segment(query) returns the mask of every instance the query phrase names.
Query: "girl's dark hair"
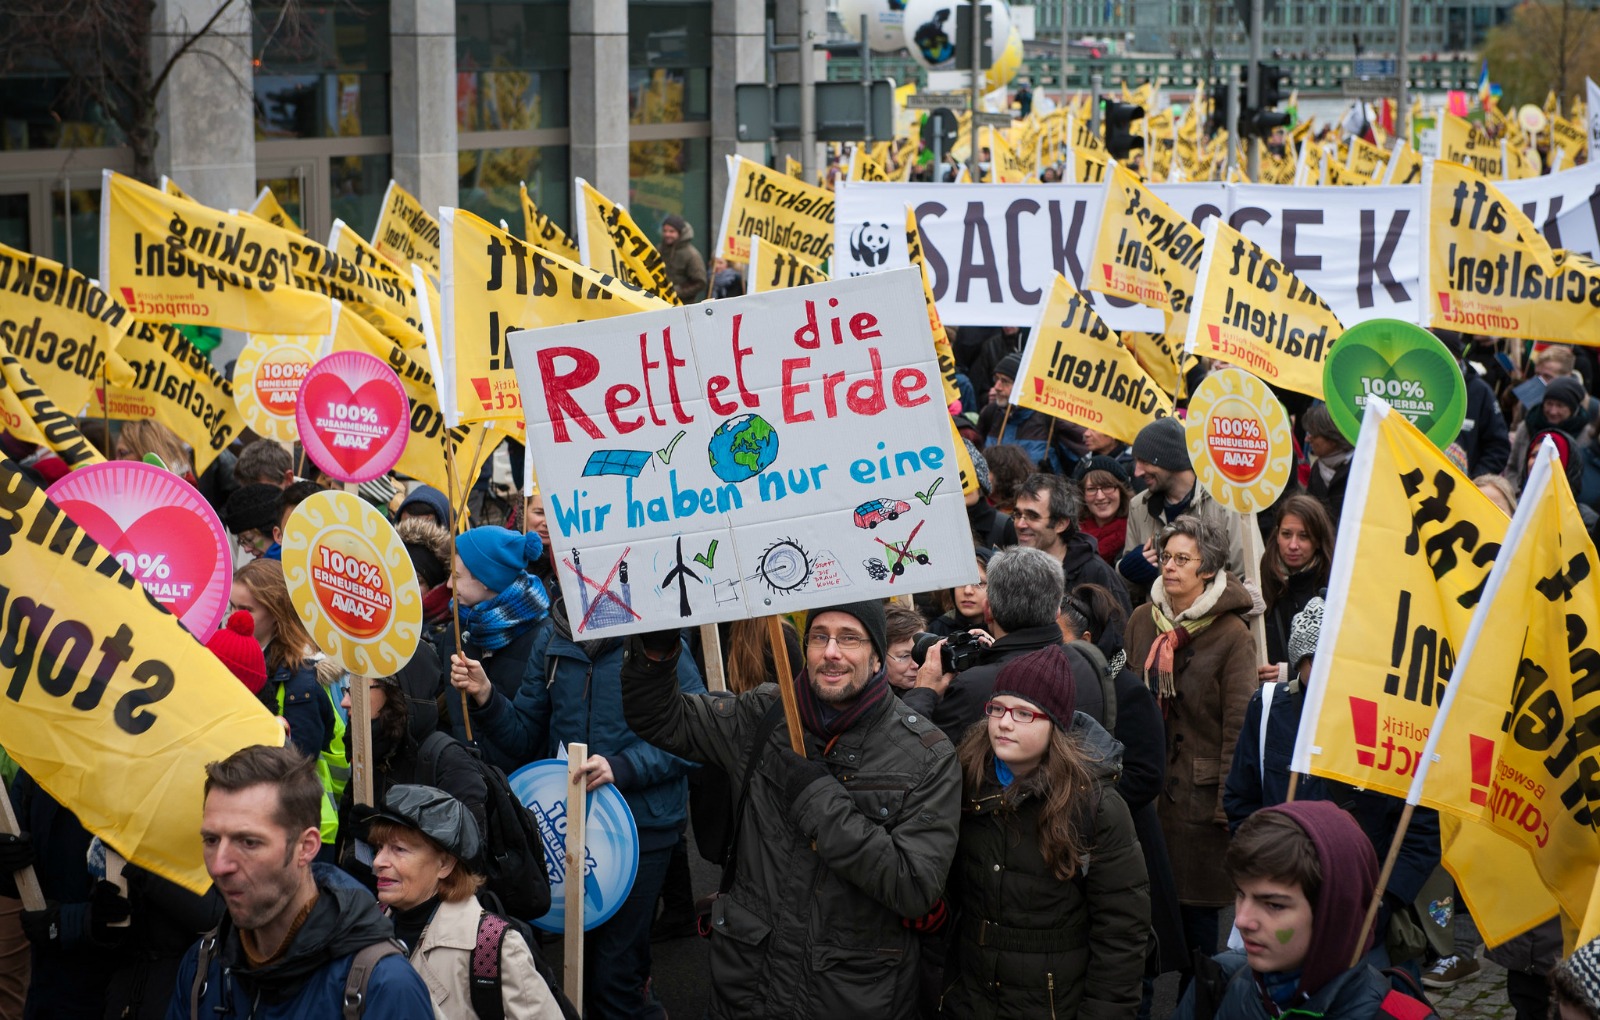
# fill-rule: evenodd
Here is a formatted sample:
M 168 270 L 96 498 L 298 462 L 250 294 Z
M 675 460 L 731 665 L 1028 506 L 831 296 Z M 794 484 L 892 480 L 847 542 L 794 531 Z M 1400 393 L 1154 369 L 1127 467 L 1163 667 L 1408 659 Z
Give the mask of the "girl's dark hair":
M 1032 459 L 1023 448 L 1014 444 L 1000 444 L 986 448 L 982 452 L 990 470 L 992 482 L 990 500 L 998 506 L 1014 506 L 1018 494 L 1027 478 L 1038 470 Z
M 956 589 L 940 589 L 937 594 L 937 604 L 942 612 L 953 612 L 956 607 L 955 595 Z M 988 556 L 979 554 L 975 557 L 980 573 L 980 580 L 986 582 L 987 572 Z
M 1095 793 L 1087 756 L 1068 731 L 1052 725 L 1050 742 L 1036 772 L 1020 782 L 1042 786 L 1045 805 L 1039 816 L 1037 836 L 1041 855 L 1053 874 L 1061 881 L 1070 881 L 1087 859 L 1092 846 L 1092 831 L 1082 831 L 1085 824 L 1092 825 Z M 986 780 L 992 753 L 986 718 L 969 728 L 958 750 L 967 796 L 973 797 Z
M 1064 596 L 1061 605 L 1061 611 L 1067 615 L 1074 633 L 1089 632 L 1091 641 L 1098 644 L 1103 634 L 1110 632 L 1120 635 L 1126 624 L 1126 615 L 1120 604 L 1109 590 L 1102 586 L 1094 584 L 1079 584 Z
M 1284 595 L 1288 587 L 1288 568 L 1283 563 L 1276 539 L 1276 532 L 1286 518 L 1292 516 L 1301 520 L 1315 548 L 1313 558 L 1305 569 L 1316 573 L 1319 588 L 1326 587 L 1331 567 L 1334 543 L 1334 526 L 1326 509 L 1320 500 L 1302 492 L 1286 498 L 1279 511 L 1272 541 L 1267 542 L 1263 557 L 1261 586 L 1264 603 L 1270 608 Z

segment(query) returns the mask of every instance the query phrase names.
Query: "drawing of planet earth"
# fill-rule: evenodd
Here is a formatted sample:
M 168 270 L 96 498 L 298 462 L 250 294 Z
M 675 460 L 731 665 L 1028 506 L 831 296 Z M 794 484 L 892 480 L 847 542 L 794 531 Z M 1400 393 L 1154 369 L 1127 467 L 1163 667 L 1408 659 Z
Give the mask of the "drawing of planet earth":
M 709 463 L 714 473 L 723 481 L 735 483 L 754 477 L 773 463 L 779 451 L 779 439 L 777 433 L 765 419 L 754 413 L 727 419 L 713 433 L 708 446 Z

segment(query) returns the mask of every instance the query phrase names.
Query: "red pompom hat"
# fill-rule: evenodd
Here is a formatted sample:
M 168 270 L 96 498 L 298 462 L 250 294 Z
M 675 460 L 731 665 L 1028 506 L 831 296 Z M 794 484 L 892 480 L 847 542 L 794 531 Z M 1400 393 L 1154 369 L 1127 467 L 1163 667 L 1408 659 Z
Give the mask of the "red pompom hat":
M 206 646 L 244 685 L 253 694 L 258 694 L 267 679 L 266 665 L 263 653 L 254 636 L 254 621 L 251 613 L 237 609 L 229 616 L 224 627 L 213 634 Z

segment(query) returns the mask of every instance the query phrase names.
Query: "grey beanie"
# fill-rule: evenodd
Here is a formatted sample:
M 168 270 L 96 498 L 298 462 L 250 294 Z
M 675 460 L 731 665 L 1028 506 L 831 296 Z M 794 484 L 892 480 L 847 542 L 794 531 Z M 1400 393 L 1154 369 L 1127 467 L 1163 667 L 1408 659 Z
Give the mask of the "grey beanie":
M 1014 380 L 1017 379 L 1021 364 L 1020 353 L 1014 352 L 1004 356 L 997 362 L 993 372 L 994 375 L 1003 375 Z
M 1174 416 L 1165 416 L 1145 425 L 1136 436 L 1132 451 L 1135 460 L 1144 462 L 1166 471 L 1181 472 L 1192 471 L 1192 466 L 1188 450 L 1184 423 Z
M 1313 597 L 1293 618 L 1287 645 L 1288 664 L 1291 671 L 1297 669 L 1301 661 L 1314 655 L 1322 626 L 1325 604 L 1322 597 Z
M 886 613 L 882 602 L 869 600 L 848 604 L 815 608 L 808 612 L 806 619 L 806 627 L 808 632 L 811 624 L 818 615 L 829 612 L 840 612 L 854 617 L 859 621 L 866 632 L 881 663 L 887 663 L 887 628 Z

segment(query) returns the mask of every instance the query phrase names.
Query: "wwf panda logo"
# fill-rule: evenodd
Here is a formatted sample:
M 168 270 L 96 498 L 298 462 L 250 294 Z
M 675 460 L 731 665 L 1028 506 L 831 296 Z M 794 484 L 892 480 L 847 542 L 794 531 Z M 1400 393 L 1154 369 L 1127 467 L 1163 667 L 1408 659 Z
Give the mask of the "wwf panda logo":
M 889 224 L 864 222 L 852 231 L 849 238 L 851 256 L 857 262 L 869 268 L 880 267 L 887 262 L 891 240 Z

